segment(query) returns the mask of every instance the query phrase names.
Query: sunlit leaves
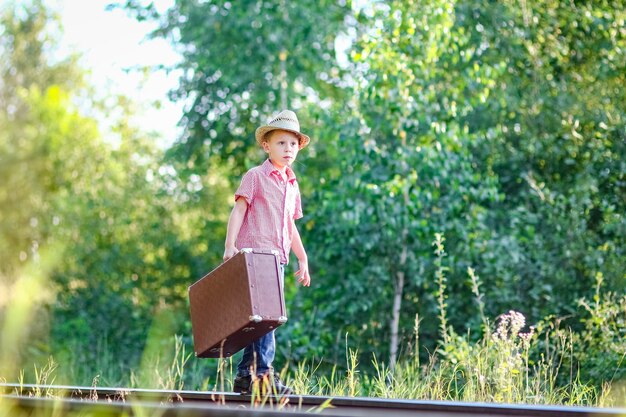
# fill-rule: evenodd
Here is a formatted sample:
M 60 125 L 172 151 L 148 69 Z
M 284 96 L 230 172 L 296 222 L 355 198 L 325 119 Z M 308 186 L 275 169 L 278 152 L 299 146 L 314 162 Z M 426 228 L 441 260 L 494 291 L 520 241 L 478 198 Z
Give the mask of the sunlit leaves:
M 203 2 L 179 1 L 160 17 L 161 27 L 154 35 L 173 38 L 184 57 L 180 66 L 184 71 L 179 87 L 171 94 L 173 99 L 186 101 L 187 105 L 183 121 L 185 133 L 168 154 L 178 163 L 181 174 L 202 172 L 209 168 L 209 157 L 231 163 L 235 178 L 262 157 L 254 145 L 253 135 L 255 128 L 284 107 L 298 111 L 311 104 L 318 105 L 322 101 L 333 100 L 342 94 L 340 86 L 345 72 L 338 64 L 335 52 L 335 40 L 344 29 L 345 19 L 350 13 L 349 5 L 333 1 L 245 1 L 237 2 L 221 1 Z M 126 7 L 140 14 L 151 9 L 136 1 L 128 1 Z

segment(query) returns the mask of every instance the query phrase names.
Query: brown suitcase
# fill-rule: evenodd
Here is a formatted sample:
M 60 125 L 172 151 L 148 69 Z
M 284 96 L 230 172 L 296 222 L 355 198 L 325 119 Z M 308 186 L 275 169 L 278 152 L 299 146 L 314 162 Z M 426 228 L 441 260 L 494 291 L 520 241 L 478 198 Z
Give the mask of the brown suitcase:
M 189 295 L 194 347 L 196 357 L 209 358 L 229 357 L 249 344 L 287 321 L 287 317 L 279 270 L 280 265 L 277 252 L 247 249 L 243 249 L 237 254 L 189 287 Z

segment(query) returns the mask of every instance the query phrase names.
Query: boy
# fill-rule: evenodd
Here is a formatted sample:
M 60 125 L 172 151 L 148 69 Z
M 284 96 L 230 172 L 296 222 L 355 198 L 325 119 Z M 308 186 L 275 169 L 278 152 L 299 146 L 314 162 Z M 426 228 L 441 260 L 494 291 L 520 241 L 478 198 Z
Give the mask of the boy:
M 239 248 L 275 249 L 280 253 L 281 273 L 281 282 L 284 277 L 284 265 L 288 264 L 289 253 L 292 248 L 299 262 L 299 269 L 295 274 L 304 286 L 310 285 L 307 256 L 294 221 L 302 217 L 300 195 L 296 177 L 291 167 L 300 149 L 306 147 L 311 139 L 300 132 L 300 125 L 295 113 L 285 109 L 266 125 L 258 128 L 255 133 L 256 140 L 268 155 L 268 159 L 261 165 L 251 169 L 243 176 L 241 184 L 235 194 L 235 204 L 228 222 L 224 256 L 224 261 L 238 253 Z M 273 371 L 272 364 L 275 354 L 275 340 L 273 331 L 245 348 L 243 356 L 238 366 L 233 391 L 244 394 L 249 393 L 253 382 L 251 371 L 256 372 L 254 380 L 268 378 L 280 394 L 288 394 L 292 391 L 283 384 Z

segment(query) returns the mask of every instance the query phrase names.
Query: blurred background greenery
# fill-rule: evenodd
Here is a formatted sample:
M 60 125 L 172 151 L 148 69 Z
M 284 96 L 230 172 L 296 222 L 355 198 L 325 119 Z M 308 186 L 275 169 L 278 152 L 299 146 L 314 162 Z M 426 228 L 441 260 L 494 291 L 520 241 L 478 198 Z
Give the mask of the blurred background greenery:
M 321 373 L 346 366 L 346 345 L 358 352 L 365 370 L 371 370 L 372 353 L 389 367 L 414 352 L 426 359 L 440 341 L 441 300 L 445 303 L 447 326 L 476 340 L 484 334 L 482 315 L 493 319 L 510 310 L 520 311 L 538 329 L 569 328 L 577 338 L 568 356 L 561 358 L 581 379 L 597 385 L 626 378 L 626 257 L 626 4 L 622 1 L 518 0 L 442 0 L 362 2 L 315 0 L 177 1 L 163 14 L 145 1 L 130 0 L 116 5 L 137 19 L 159 22 L 153 36 L 168 39 L 182 55 L 180 84 L 168 97 L 185 103 L 181 138 L 163 151 L 149 127 L 132 125 L 133 102 L 123 95 L 96 100 L 75 55 L 52 61 L 58 17 L 38 0 L 29 0 L 4 7 L 0 23 L 0 298 L 0 377 L 12 382 L 23 369 L 27 378 L 52 355 L 59 365 L 56 383 L 76 384 L 126 385 L 144 380 L 136 372 L 148 354 L 173 351 L 176 334 L 188 353 L 192 345 L 186 290 L 189 285 L 220 263 L 228 215 L 240 175 L 265 158 L 253 140 L 254 129 L 283 107 L 294 109 L 312 142 L 294 165 L 303 195 L 305 217 L 298 223 L 308 252 L 313 281 L 311 288 L 286 287 L 290 321 L 278 331 L 278 368 L 318 359 Z M 185 388 L 203 388 L 218 364 L 192 358 L 186 363 Z M 442 270 L 431 246 L 437 232 L 446 236 L 446 299 L 436 281 L 436 272 Z M 120 140 L 116 146 L 102 139 L 102 127 L 78 102 L 105 116 Z M 468 266 L 478 273 L 484 305 L 475 303 Z M 419 346 L 415 346 L 415 316 L 420 319 Z

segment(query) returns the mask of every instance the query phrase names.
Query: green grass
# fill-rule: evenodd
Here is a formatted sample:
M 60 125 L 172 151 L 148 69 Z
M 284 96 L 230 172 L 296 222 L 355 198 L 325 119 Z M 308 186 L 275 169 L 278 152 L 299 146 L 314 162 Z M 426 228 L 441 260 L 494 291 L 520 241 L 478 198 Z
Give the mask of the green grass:
M 437 236 L 436 244 L 438 296 L 440 331 L 438 346 L 425 363 L 420 362 L 420 352 L 411 350 L 411 346 L 419 346 L 419 318 L 415 317 L 414 342 L 400 351 L 407 352 L 392 369 L 375 356 L 365 372 L 359 363 L 359 354 L 346 344 L 345 364 L 338 364 L 328 371 L 321 371 L 321 362 L 307 361 L 296 363 L 281 370 L 281 377 L 300 395 L 348 396 L 532 404 L 554 404 L 611 407 L 626 407 L 626 381 L 615 380 L 625 355 L 623 343 L 611 343 L 616 339 L 611 333 L 620 334 L 625 326 L 619 319 L 622 309 L 626 308 L 626 298 L 602 298 L 599 287 L 593 305 L 586 305 L 593 317 L 587 323 L 593 331 L 595 322 L 601 323 L 608 352 L 617 358 L 617 369 L 610 380 L 594 384 L 583 378 L 573 353 L 581 342 L 595 333 L 577 334 L 568 329 L 546 326 L 524 332 L 525 318 L 518 312 L 510 311 L 498 317 L 493 323 L 486 317 L 480 279 L 472 268 L 467 270 L 483 324 L 482 335 L 459 335 L 446 322 L 446 282 L 444 261 L 443 236 Z M 171 329 L 164 324 L 151 330 L 139 367 L 123 372 L 113 355 L 101 355 L 98 367 L 108 373 L 87 376 L 92 386 L 123 385 L 128 388 L 182 389 L 229 391 L 234 378 L 235 368 L 233 358 L 219 360 L 214 375 L 207 375 L 206 360 L 192 359 L 181 336 L 171 336 Z M 0 308 L 0 347 L 0 381 L 26 383 L 80 385 L 75 376 L 84 375 L 86 366 L 69 356 L 63 356 L 59 364 L 51 357 L 32 356 L 35 365 L 19 369 L 25 360 L 23 347 L 29 344 L 28 324 L 37 316 L 37 307 L 49 294 L 44 272 L 28 272 L 14 280 L 0 280 L 5 297 Z M 41 389 L 37 396 L 51 396 L 49 391 Z M 155 320 L 155 327 L 168 320 Z M 42 294 L 39 298 L 25 296 L 28 294 Z M 602 361 L 602 354 L 591 358 Z

